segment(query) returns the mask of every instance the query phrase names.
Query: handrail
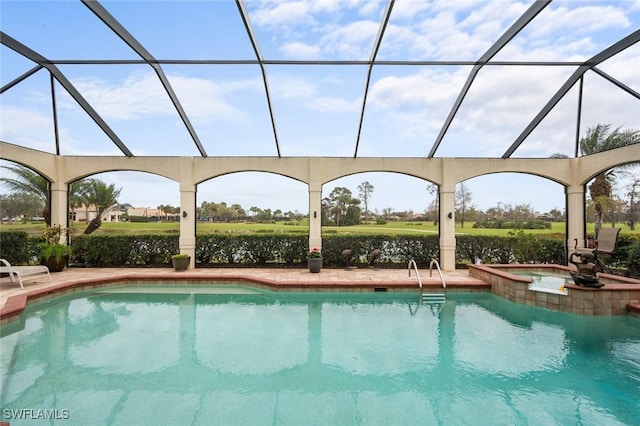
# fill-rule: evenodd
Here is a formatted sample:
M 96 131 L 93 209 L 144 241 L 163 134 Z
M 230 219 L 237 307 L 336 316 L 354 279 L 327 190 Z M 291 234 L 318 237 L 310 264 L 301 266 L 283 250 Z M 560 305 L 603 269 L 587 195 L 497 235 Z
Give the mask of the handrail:
M 413 259 L 410 259 L 408 263 L 408 276 L 411 277 L 411 268 L 412 264 L 415 270 L 420 290 L 422 291 L 422 282 L 419 273 L 416 263 Z
M 439 265 L 437 261 L 438 260 L 432 259 L 430 263 L 429 274 L 430 278 L 432 275 L 432 269 L 435 263 L 435 265 L 437 270 L 443 287 L 446 293 L 446 284 L 444 279 Z

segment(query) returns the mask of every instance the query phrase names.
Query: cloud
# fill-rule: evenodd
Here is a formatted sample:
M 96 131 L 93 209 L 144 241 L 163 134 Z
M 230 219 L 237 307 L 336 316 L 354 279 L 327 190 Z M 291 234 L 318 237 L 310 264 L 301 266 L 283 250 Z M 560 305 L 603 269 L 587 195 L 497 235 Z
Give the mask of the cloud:
M 319 84 L 321 83 L 329 89 L 335 90 L 336 81 L 329 78 L 322 78 L 318 80 L 311 80 L 311 76 L 304 78 L 296 74 L 278 73 L 270 74 L 272 82 L 273 98 L 287 101 L 289 106 L 293 106 L 298 109 L 304 109 L 324 113 L 338 114 L 338 113 L 357 110 L 362 101 L 359 97 L 355 99 L 349 99 L 344 96 L 323 96 Z
M 250 17 L 253 24 L 266 28 L 277 29 L 287 29 L 300 25 L 313 25 L 315 22 L 311 14 L 312 6 L 311 2 L 301 1 L 276 3 L 269 1 L 263 1 L 258 8 L 251 12 Z
M 86 77 L 74 80 L 73 83 L 79 91 L 105 120 L 124 121 L 139 120 L 150 117 L 175 116 L 177 112 L 155 72 L 135 72 L 121 81 L 110 80 L 94 77 Z M 220 83 L 202 78 L 177 75 L 166 75 L 184 108 L 194 120 L 209 121 L 241 119 L 244 114 L 241 110 L 233 106 L 230 99 L 236 91 L 255 90 L 260 86 L 258 78 L 253 81 L 228 81 Z M 70 108 L 69 103 L 61 102 L 61 108 Z
M 556 7 L 552 4 L 545 9 L 540 16 L 531 27 L 531 35 L 534 37 L 547 37 L 559 32 L 575 34 L 591 34 L 597 31 L 608 29 L 629 28 L 631 24 L 624 11 L 618 5 L 623 6 L 625 2 L 620 2 L 616 5 L 598 6 L 583 6 L 570 9 L 564 6 Z
M 37 112 L 7 105 L 2 105 L 2 113 L 0 116 L 0 139 L 13 144 L 22 146 L 47 152 L 55 152 L 55 143 L 52 132 L 53 126 L 53 122 L 52 117 L 41 114 Z
M 321 49 L 317 46 L 310 45 L 302 42 L 289 42 L 291 43 L 286 43 L 281 46 L 280 50 L 285 56 L 295 58 L 311 60 L 320 58 Z
M 372 51 L 372 46 L 380 26 L 378 22 L 370 21 L 356 21 L 346 25 L 332 26 L 326 30 L 326 35 L 321 38 L 320 42 L 323 51 L 330 54 L 334 54 L 342 58 L 348 58 L 356 60 L 364 60 L 368 59 Z

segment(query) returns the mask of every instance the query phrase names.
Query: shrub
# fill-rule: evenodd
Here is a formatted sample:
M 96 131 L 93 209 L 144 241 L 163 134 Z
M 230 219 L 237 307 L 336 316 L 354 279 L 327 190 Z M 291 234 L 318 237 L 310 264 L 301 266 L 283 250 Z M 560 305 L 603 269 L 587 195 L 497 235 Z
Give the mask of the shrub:
M 308 235 L 298 233 L 283 233 L 245 234 L 227 233 L 201 235 L 196 238 L 195 262 L 198 266 L 221 267 L 246 266 L 300 266 L 306 263 L 308 248 Z M 341 252 L 346 249 L 353 249 L 352 264 L 365 266 L 373 249 L 381 250 L 378 266 L 406 267 L 409 260 L 413 259 L 419 267 L 429 267 L 431 259 L 439 259 L 439 236 L 432 234 L 346 234 L 328 233 L 323 235 L 322 257 L 325 267 L 342 267 L 346 264 Z M 170 266 L 171 256 L 179 252 L 179 235 L 92 235 L 77 235 L 73 240 L 74 261 L 97 267 L 148 266 Z M 529 234 L 519 230 L 508 237 L 459 235 L 456 239 L 456 264 L 460 267 L 479 261 L 483 263 L 535 263 L 566 264 L 564 236 L 544 236 Z M 637 276 L 640 272 L 640 242 L 630 237 L 620 239 L 619 249 L 607 263 L 613 266 L 618 264 Z M 17 263 L 24 263 L 33 257 L 32 246 L 37 247 L 37 240 L 22 243 L 27 234 L 8 236 L 3 231 L 1 240 L 3 257 L 15 238 L 16 245 L 14 249 L 23 254 L 10 258 Z
M 626 264 L 627 270 L 628 268 L 629 277 L 636 278 L 640 278 L 640 241 L 637 241 L 630 246 L 629 247 L 627 253 Z
M 4 232 L 4 231 L 0 233 L 0 257 L 7 260 L 11 265 L 20 265 L 28 263 L 32 257 L 29 248 L 29 238 L 27 233 L 23 231 L 14 231 Z

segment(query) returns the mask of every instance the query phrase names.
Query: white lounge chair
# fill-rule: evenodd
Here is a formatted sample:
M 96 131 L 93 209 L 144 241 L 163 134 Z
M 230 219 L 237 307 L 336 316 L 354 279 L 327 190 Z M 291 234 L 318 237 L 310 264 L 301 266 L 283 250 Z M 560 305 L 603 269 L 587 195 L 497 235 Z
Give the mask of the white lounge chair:
M 42 276 L 44 274 L 46 274 L 50 282 L 52 282 L 50 275 L 49 270 L 46 266 L 12 266 L 8 261 L 4 259 L 0 259 L 0 273 L 8 273 L 12 283 L 14 280 L 14 275 L 17 276 L 20 287 L 24 289 L 23 283 L 23 279 L 29 279 Z

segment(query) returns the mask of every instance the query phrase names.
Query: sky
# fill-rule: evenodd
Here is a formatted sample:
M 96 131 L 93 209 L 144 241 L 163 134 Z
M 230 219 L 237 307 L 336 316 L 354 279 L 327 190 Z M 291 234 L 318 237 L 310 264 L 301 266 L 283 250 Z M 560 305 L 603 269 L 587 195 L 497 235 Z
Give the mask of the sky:
M 277 142 L 273 130 L 260 67 L 255 64 L 161 64 L 208 156 L 299 156 L 353 157 L 357 156 L 422 157 L 428 155 L 473 67 L 466 64 L 379 65 L 372 67 L 360 137 L 358 133 L 368 70 L 367 64 L 339 65 L 311 65 L 312 61 L 366 61 L 372 57 L 386 2 L 365 0 L 257 1 L 244 2 L 263 59 L 310 61 L 306 64 L 266 64 L 265 69 L 276 126 Z M 146 64 L 77 64 L 73 60 L 137 60 L 141 58 L 80 2 L 0 0 L 0 27 L 3 32 L 49 60 L 68 60 L 57 67 L 135 155 L 201 155 L 152 68 Z M 500 157 L 575 70 L 575 66 L 489 65 L 482 67 L 435 153 L 435 157 Z M 476 61 L 531 5 L 532 1 L 482 0 L 397 0 L 375 58 L 380 61 Z M 255 55 L 234 1 L 104 1 L 100 4 L 158 60 L 255 60 Z M 640 27 L 640 0 L 593 1 L 583 0 L 555 0 L 492 59 L 507 62 L 583 62 Z M 576 120 L 580 92 L 575 85 L 524 141 L 512 157 L 546 157 L 558 153 L 574 156 L 576 137 L 600 122 L 640 130 L 640 101 L 591 70 L 584 76 L 580 123 Z M 0 140 L 55 154 L 50 76 L 41 69 L 0 94 Z M 308 206 L 306 185 L 280 176 L 247 172 L 216 178 L 198 185 L 197 204 L 207 201 L 307 213 Z M 541 213 L 564 206 L 564 188 L 545 179 L 519 174 L 494 174 L 465 181 L 475 207 L 484 210 L 499 204 L 528 204 Z M 365 173 L 330 182 L 323 187 L 323 197 L 340 185 L 358 194 L 357 186 L 365 180 L 374 186 L 369 210 L 424 211 L 433 200 L 425 181 L 398 174 Z M 56 81 L 54 88 L 61 155 L 124 155 Z M 178 182 L 138 172 L 114 172 L 95 176 L 122 189 L 120 202 L 142 207 L 179 204 Z M 598 65 L 598 69 L 635 91 L 640 91 L 640 46 L 636 45 Z M 3 87 L 34 67 L 35 63 L 2 44 L 0 78 Z

